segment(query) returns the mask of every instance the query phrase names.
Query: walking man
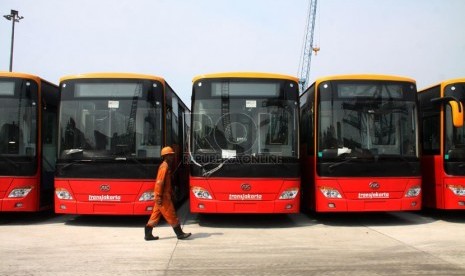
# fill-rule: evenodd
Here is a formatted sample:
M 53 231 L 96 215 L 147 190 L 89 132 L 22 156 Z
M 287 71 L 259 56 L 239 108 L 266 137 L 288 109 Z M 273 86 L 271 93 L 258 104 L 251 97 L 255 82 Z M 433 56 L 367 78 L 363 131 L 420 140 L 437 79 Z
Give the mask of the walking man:
M 189 233 L 184 233 L 181 228 L 179 220 L 176 214 L 174 206 L 172 201 L 171 170 L 173 166 L 175 151 L 170 147 L 165 147 L 161 150 L 161 154 L 163 161 L 159 167 L 154 189 L 155 201 L 152 213 L 145 227 L 145 235 L 144 239 L 148 241 L 151 240 L 156 240 L 160 238 L 152 234 L 153 227 L 157 225 L 162 215 L 167 222 L 171 225 L 178 239 L 185 239 L 192 235 Z

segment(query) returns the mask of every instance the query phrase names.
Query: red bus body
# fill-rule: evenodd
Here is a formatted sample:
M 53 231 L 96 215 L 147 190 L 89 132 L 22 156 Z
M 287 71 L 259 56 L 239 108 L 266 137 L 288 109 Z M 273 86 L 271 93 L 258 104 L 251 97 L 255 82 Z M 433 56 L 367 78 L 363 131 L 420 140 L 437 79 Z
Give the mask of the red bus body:
M 449 187 L 452 186 L 457 186 L 465 188 L 465 176 L 455 176 L 446 174 L 444 170 L 444 157 L 437 155 L 439 156 L 424 156 L 421 163 L 423 172 L 423 206 L 427 208 L 443 209 L 448 210 L 465 209 L 465 196 L 461 196 L 454 193 Z
M 193 87 L 192 121 L 190 155 L 191 160 L 190 189 L 190 211 L 194 213 L 296 213 L 300 211 L 300 176 L 298 158 L 298 86 L 296 78 L 277 74 L 238 72 L 204 75 L 194 78 Z M 273 122 L 286 125 L 286 131 L 279 131 L 269 124 Z M 273 133 L 282 133 L 282 138 L 270 138 Z M 222 86 L 221 91 L 214 89 Z M 265 133 L 270 134 L 264 139 Z
M 334 212 L 397 211 L 420 210 L 421 206 L 418 197 L 405 197 L 405 193 L 410 189 L 416 187 L 421 186 L 421 179 L 417 177 L 321 177 L 317 176 L 316 171 L 312 173 L 307 173 L 303 172 L 303 183 L 315 183 L 315 185 L 306 185 L 301 189 L 304 195 L 303 204 L 309 209 L 319 212 Z M 327 198 L 321 190 L 322 188 L 338 190 L 342 198 Z M 315 160 L 308 162 L 304 162 L 303 168 L 309 168 L 314 167 Z M 379 188 L 375 189 L 371 188 L 376 182 Z
M 301 140 L 302 182 L 302 209 L 320 212 L 358 212 L 381 211 L 412 211 L 421 209 L 421 177 L 419 168 L 417 119 L 415 82 L 410 79 L 390 76 L 372 75 L 344 75 L 318 79 L 301 97 Z M 404 99 L 404 95 L 400 91 L 388 104 L 393 105 L 392 101 L 396 102 L 397 107 L 390 107 L 393 111 L 384 108 L 382 99 L 371 104 L 372 96 L 366 92 L 376 87 L 396 87 L 396 85 L 402 86 L 403 91 L 408 89 L 409 96 Z M 370 132 L 364 128 L 375 128 L 376 124 L 380 124 L 387 117 L 383 127 L 393 134 L 380 134 L 382 129 L 366 138 Z M 402 132 L 412 129 L 412 124 L 414 129 L 405 140 L 411 140 L 414 144 L 407 149 L 401 146 Z M 398 119 L 394 113 L 402 113 L 401 108 L 415 110 L 404 117 Z M 408 101 L 410 106 L 402 107 L 404 101 Z M 400 125 L 407 120 L 411 125 Z M 385 137 L 390 136 L 395 138 L 390 140 Z M 325 140 L 335 139 L 330 143 Z M 393 88 L 379 88 L 388 90 Z M 335 105 L 335 109 L 328 108 Z M 324 110 L 321 106 L 326 106 Z
M 1 116 L 0 123 L 0 167 L 0 212 L 33 212 L 50 209 L 53 205 L 53 176 L 56 157 L 56 126 L 58 87 L 36 76 L 27 74 L 11 72 L 0 72 L 0 84 L 2 88 L 0 95 Z M 18 99 L 18 103 L 6 102 Z M 18 126 L 17 118 L 21 118 Z M 11 90 L 7 88 L 10 84 Z
M 187 143 L 185 129 L 190 122 L 184 120 L 189 111 L 163 78 L 139 74 L 119 73 L 92 73 L 83 75 L 69 76 L 61 79 L 60 126 L 60 141 L 55 182 L 55 212 L 63 214 L 114 215 L 150 215 L 154 204 L 154 183 L 159 164 L 161 164 L 160 149 L 165 145 L 171 145 L 177 153 L 175 163 L 180 165 L 173 175 L 174 179 L 175 203 L 178 203 L 188 195 L 188 178 L 187 169 L 182 163 L 182 154 Z M 71 121 L 76 129 L 72 133 L 67 129 Z
M 295 199 L 283 200 L 278 198 L 285 190 L 297 189 L 300 185 L 300 179 L 270 179 L 264 178 L 260 179 L 240 178 L 212 178 L 206 179 L 202 178 L 190 177 L 190 183 L 191 189 L 194 187 L 200 187 L 211 192 L 213 199 L 209 200 L 201 199 L 191 195 L 190 200 L 190 211 L 196 213 L 295 213 L 299 212 L 299 204 Z M 246 193 L 243 188 L 244 182 L 254 188 Z
M 447 97 L 452 97 L 463 104 L 465 101 L 465 78 L 447 80 L 428 88 L 419 91 L 419 99 L 421 107 L 420 117 L 422 122 L 422 139 L 423 153 L 421 162 L 422 170 L 423 200 L 423 207 L 430 208 L 448 210 L 454 210 L 465 209 L 465 170 L 464 166 L 465 158 L 465 147 L 464 126 L 458 127 L 452 125 L 451 111 L 448 100 L 438 104 L 431 102 L 431 99 L 447 99 Z
M 99 179 L 80 179 L 64 180 L 60 179 L 55 181 L 55 186 L 65 189 L 74 195 L 73 200 L 57 200 L 56 209 L 56 213 L 73 214 L 93 214 L 126 215 L 146 215 L 148 211 L 152 211 L 153 201 L 140 201 L 139 199 L 143 193 L 153 191 L 153 181 L 147 180 L 137 180 L 125 179 L 121 180 L 115 179 L 107 179 L 103 180 Z M 107 187 L 111 187 L 110 191 L 104 192 L 102 187 Z
M 38 192 L 40 188 L 40 179 L 39 174 L 35 176 L 26 178 L 22 177 L 10 177 L 0 176 L 0 211 L 6 212 L 15 211 L 21 211 L 30 212 L 37 211 L 41 210 L 39 203 L 40 196 Z M 33 187 L 26 197 L 15 198 L 9 197 L 12 191 L 18 189 L 22 189 L 27 187 Z M 52 206 L 48 206 L 49 209 Z

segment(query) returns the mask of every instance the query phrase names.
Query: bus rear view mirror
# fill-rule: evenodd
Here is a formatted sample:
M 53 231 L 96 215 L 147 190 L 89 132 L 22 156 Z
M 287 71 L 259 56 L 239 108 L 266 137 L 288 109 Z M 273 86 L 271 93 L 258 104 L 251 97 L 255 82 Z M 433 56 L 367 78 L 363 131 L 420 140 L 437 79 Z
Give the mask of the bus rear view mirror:
M 452 118 L 454 127 L 459 128 L 457 127 L 462 127 L 463 125 L 464 118 L 463 105 L 460 101 L 453 101 L 453 100 L 448 102 L 451 107 L 452 111 Z
M 449 96 L 445 96 L 447 97 L 437 98 L 430 99 L 432 103 L 444 104 L 447 103 L 451 108 L 452 112 L 452 116 L 453 126 L 457 128 L 463 126 L 464 116 L 463 104 L 457 99 L 453 97 Z

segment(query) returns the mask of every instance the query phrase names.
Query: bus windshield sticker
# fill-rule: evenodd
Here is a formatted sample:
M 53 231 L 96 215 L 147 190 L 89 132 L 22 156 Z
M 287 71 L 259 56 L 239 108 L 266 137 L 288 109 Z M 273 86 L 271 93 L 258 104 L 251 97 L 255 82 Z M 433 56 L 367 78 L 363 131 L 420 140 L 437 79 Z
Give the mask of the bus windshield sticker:
M 108 108 L 118 109 L 119 107 L 119 101 L 114 101 L 110 100 L 109 102 L 108 100 Z
M 246 108 L 256 108 L 257 104 L 256 106 L 256 100 L 246 100 Z
M 236 151 L 234 150 L 228 150 L 222 149 L 222 158 L 225 159 L 235 158 L 236 156 Z

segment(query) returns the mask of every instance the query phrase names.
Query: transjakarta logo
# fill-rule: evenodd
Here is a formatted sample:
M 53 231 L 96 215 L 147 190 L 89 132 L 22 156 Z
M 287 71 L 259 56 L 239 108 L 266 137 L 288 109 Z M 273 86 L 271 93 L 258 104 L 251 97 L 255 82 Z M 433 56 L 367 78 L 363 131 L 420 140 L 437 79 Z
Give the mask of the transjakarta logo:
M 370 199 L 389 198 L 390 196 L 388 192 L 373 192 L 369 193 L 358 193 L 358 198 L 361 199 Z
M 262 200 L 262 195 L 260 194 L 229 194 L 229 200 Z
M 111 201 L 115 202 L 121 201 L 121 196 L 119 195 L 89 195 L 88 200 L 89 201 Z

